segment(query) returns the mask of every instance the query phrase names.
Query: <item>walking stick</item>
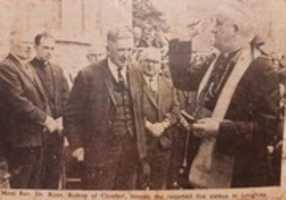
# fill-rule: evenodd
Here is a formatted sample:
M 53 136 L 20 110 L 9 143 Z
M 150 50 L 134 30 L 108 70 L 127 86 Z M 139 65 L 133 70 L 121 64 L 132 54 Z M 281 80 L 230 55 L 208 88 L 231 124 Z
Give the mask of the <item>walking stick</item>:
M 185 128 L 187 129 L 186 135 L 187 133 L 186 138 L 184 146 L 184 155 L 182 164 L 180 169 L 179 172 L 180 175 L 184 174 L 186 171 L 187 166 L 188 162 L 188 159 L 190 139 L 191 129 L 190 124 L 192 124 L 195 120 L 195 118 L 187 113 L 186 111 L 182 110 L 181 113 L 182 117 L 180 121 Z M 185 120 L 186 119 L 188 120 Z

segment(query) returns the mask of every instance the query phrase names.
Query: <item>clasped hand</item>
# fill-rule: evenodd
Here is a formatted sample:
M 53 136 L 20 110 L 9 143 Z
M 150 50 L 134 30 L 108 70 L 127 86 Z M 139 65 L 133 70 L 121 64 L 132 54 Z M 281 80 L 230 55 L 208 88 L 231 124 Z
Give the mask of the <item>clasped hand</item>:
M 160 137 L 163 133 L 164 132 L 166 127 L 164 123 L 165 122 L 150 123 L 152 122 L 146 121 L 145 127 L 151 132 L 153 136 Z
M 62 118 L 60 118 L 56 119 L 56 120 L 49 116 L 48 115 L 44 124 L 47 129 L 49 132 L 50 133 L 61 133 L 63 130 L 63 125 Z

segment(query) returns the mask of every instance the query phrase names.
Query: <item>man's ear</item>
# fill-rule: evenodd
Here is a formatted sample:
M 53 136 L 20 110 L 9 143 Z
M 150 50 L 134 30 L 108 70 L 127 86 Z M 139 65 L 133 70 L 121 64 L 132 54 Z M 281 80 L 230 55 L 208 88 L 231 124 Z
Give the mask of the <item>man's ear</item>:
M 106 47 L 106 55 L 110 55 L 110 46 L 108 44 Z
M 233 24 L 233 28 L 234 32 L 238 32 L 240 30 L 238 25 L 237 24 Z

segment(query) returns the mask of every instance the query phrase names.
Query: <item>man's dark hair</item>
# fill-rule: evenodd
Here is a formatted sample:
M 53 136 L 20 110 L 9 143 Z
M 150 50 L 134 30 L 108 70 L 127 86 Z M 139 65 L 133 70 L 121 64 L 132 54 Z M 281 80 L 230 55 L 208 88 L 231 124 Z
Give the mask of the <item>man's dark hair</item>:
M 47 32 L 43 32 L 38 34 L 35 36 L 34 42 L 36 46 L 40 45 L 41 39 L 43 38 L 47 39 L 45 38 L 50 38 L 55 39 L 54 36 Z

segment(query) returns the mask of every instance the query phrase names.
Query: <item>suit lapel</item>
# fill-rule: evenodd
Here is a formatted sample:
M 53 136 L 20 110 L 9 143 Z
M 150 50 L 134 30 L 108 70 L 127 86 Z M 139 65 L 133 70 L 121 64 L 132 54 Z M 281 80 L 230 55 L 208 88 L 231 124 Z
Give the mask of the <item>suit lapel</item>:
M 107 59 L 102 69 L 103 70 L 104 82 L 106 88 L 109 96 L 112 102 L 115 107 L 118 105 L 115 97 L 113 93 L 113 88 L 112 84 L 113 78 L 111 73 L 108 68 Z
M 31 65 L 31 70 L 32 70 L 34 75 L 34 79 L 31 81 L 33 82 L 35 86 L 41 94 L 46 101 L 48 102 L 48 98 L 47 97 L 41 81 L 38 76 L 37 73 L 33 67 Z
M 9 56 L 9 57 L 12 61 L 13 62 L 15 67 L 32 83 L 47 103 L 47 98 L 44 92 L 43 87 L 39 79 L 38 78 L 37 74 L 35 70 L 31 65 L 30 67 L 31 71 L 34 75 L 33 76 L 28 74 L 24 69 L 24 67 L 14 56 L 10 55 Z
M 169 86 L 168 85 L 162 77 L 161 75 L 158 75 L 158 102 L 157 100 L 158 104 L 158 115 L 159 119 L 162 119 L 163 117 L 163 113 L 165 113 L 165 111 L 163 105 L 163 101 L 164 101 L 162 97 L 163 96 L 165 95 L 161 95 L 166 91 L 169 91 L 170 88 L 165 88 Z
M 23 74 L 24 74 L 24 76 L 28 79 L 34 84 L 33 78 L 24 70 L 24 66 L 12 55 L 9 55 L 9 59 L 13 62 L 14 66 Z
M 60 79 L 56 76 L 59 75 L 55 72 L 56 68 L 55 70 L 49 63 L 49 66 L 48 66 L 50 70 L 51 74 L 51 82 L 50 84 L 52 85 L 52 89 L 51 93 L 52 91 L 51 97 L 53 98 L 54 96 L 54 100 L 56 103 L 54 104 L 57 104 L 57 102 L 56 102 L 58 98 L 57 99 L 58 92 L 57 92 L 59 87 L 57 86 L 61 86 L 59 85 L 63 83 L 56 83 L 58 82 L 56 81 Z
M 127 77 L 130 93 L 131 97 L 133 101 L 133 105 L 137 104 L 138 98 L 141 98 L 137 95 L 140 94 L 139 89 L 140 88 L 142 89 L 142 85 L 140 86 L 140 81 L 138 75 L 137 76 L 132 68 L 132 66 L 128 66 L 127 71 Z M 141 92 L 142 95 L 142 90 Z
M 155 96 L 151 90 L 147 85 L 146 81 L 145 80 L 144 87 L 144 92 L 151 103 L 158 111 L 159 109 L 159 107 L 158 102 L 160 101 L 157 101 Z M 158 93 L 158 99 L 160 95 Z

